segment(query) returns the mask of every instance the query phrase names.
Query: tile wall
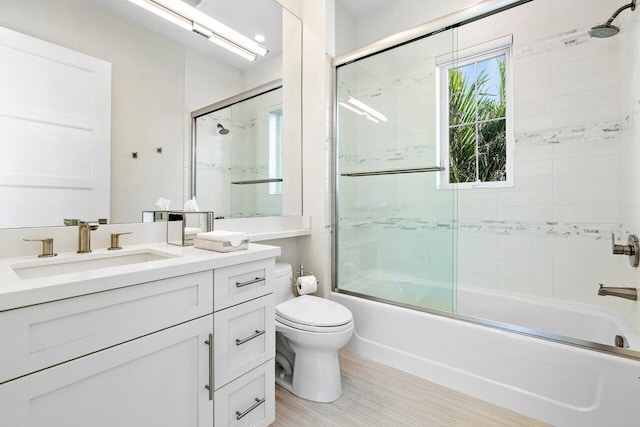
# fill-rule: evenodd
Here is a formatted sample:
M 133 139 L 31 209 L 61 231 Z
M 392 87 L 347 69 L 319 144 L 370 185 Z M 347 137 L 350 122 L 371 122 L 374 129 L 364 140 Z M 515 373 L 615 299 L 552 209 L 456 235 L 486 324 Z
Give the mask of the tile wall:
M 626 258 L 611 255 L 611 234 L 615 233 L 618 243 L 625 241 L 628 233 L 640 231 L 640 196 L 639 189 L 640 176 L 637 172 L 640 153 L 634 142 L 639 130 L 637 116 L 640 109 L 640 84 L 636 82 L 640 65 L 638 44 L 637 13 L 627 11 L 616 21 L 623 31 L 619 36 L 607 39 L 591 39 L 587 32 L 590 27 L 607 19 L 617 6 L 606 0 L 585 0 L 577 10 L 571 0 L 537 0 L 527 4 L 459 28 L 453 36 L 453 46 L 460 49 L 511 34 L 514 40 L 515 154 L 515 184 L 514 188 L 458 190 L 454 198 L 455 220 L 447 225 L 457 230 L 457 285 L 499 290 L 509 293 L 540 296 L 620 309 L 640 332 L 640 311 L 637 303 L 597 295 L 598 284 L 631 286 L 640 284 L 640 273 L 630 267 Z M 377 23 L 383 31 L 382 13 L 364 18 L 356 29 L 356 40 L 365 40 Z M 397 211 L 393 226 L 417 230 L 438 225 L 438 217 L 424 224 L 417 223 L 412 215 L 399 216 Z M 354 212 L 350 217 L 353 239 L 358 240 L 357 230 L 362 228 L 363 217 Z M 394 189 L 372 188 L 361 193 L 384 200 L 385 194 L 394 194 Z M 380 156 L 372 149 L 365 158 L 354 153 L 353 161 L 374 164 Z M 425 142 L 406 150 L 407 157 L 417 159 L 421 149 L 431 149 Z M 431 105 L 404 105 L 405 114 L 428 111 Z M 360 255 L 365 266 L 375 258 L 362 251 Z M 389 151 L 382 156 L 391 159 L 399 155 Z M 382 136 L 370 145 L 384 142 Z

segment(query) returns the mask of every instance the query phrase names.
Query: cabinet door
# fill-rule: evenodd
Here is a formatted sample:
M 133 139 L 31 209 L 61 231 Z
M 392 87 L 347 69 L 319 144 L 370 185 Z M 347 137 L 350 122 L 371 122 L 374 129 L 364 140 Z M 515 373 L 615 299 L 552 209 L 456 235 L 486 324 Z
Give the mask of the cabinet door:
M 209 340 L 213 325 L 212 314 L 189 322 L 160 331 L 0 385 L 0 417 L 2 425 L 13 426 L 83 427 L 89 426 L 96 427 L 190 426 L 209 427 L 213 426 L 213 405 L 208 388 L 210 376 L 210 347 L 205 341 Z

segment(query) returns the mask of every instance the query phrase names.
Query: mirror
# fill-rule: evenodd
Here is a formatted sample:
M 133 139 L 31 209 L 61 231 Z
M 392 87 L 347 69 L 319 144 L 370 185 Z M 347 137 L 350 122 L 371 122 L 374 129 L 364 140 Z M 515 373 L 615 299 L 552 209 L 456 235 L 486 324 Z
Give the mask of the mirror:
M 217 219 L 245 217 L 276 216 L 282 215 L 283 195 L 283 133 L 282 84 L 280 79 L 229 99 L 220 102 L 193 113 L 194 145 L 193 192 L 201 209 L 214 211 Z
M 218 47 L 204 38 L 165 21 L 126 0 L 34 0 L 27 3 L 17 0 L 2 0 L 1 26 L 111 63 L 110 190 L 108 217 L 110 223 L 140 222 L 143 210 L 156 210 L 155 202 L 161 197 L 172 200 L 170 209 L 182 209 L 184 201 L 191 197 L 191 112 L 277 79 L 283 80 L 283 134 L 298 146 L 285 155 L 288 168 L 299 171 L 301 158 L 301 21 L 273 0 L 241 0 L 230 2 L 219 0 L 184 0 L 251 38 L 259 33 L 267 37 L 263 43 L 270 51 L 253 63 Z M 30 223 L 17 221 L 9 223 L 0 218 L 0 228 L 61 225 L 64 217 L 93 220 L 87 210 L 55 202 L 57 198 L 26 198 L 26 191 L 21 201 L 9 209 L 37 210 L 53 216 Z M 284 194 L 291 194 L 281 209 L 281 215 L 301 215 L 301 182 L 282 187 Z M 64 152 L 54 151 L 48 159 L 56 164 Z

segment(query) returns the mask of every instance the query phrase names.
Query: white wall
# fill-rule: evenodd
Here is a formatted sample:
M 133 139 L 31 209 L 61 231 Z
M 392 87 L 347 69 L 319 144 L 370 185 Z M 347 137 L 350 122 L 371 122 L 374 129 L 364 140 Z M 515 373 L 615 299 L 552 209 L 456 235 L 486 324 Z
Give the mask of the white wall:
M 320 281 L 319 295 L 327 295 L 331 287 L 331 253 L 330 249 L 331 225 L 330 184 L 328 169 L 330 149 L 330 111 L 329 107 L 330 85 L 330 70 L 328 52 L 333 52 L 333 46 L 327 46 L 327 28 L 333 28 L 333 14 L 327 12 L 333 10 L 333 0 L 299 1 L 303 26 L 303 51 L 302 55 L 303 65 L 302 97 L 303 101 L 302 157 L 303 173 L 303 214 L 311 216 L 312 235 L 301 239 L 299 249 L 299 260 L 309 270 L 313 271 Z

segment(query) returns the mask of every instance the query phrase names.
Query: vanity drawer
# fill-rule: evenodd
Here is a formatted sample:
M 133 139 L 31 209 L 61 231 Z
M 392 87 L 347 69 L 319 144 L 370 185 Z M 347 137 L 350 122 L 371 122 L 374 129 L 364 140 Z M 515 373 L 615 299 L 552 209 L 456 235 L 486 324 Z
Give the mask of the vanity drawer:
M 268 259 L 235 265 L 217 269 L 214 272 L 214 312 L 273 292 L 274 288 L 275 270 L 275 258 Z
M 224 310 L 214 313 L 214 353 L 215 367 L 214 371 L 215 389 L 219 388 L 275 356 L 275 327 L 274 298 L 273 293 Z
M 267 426 L 275 420 L 275 395 L 274 360 L 272 359 L 263 364 L 222 388 L 216 391 L 214 397 L 214 426 L 236 426 L 240 427 L 251 426 Z
M 213 313 L 213 271 L 206 271 L 67 299 L 8 311 L 0 312 L 0 383 L 5 381 L 45 368 L 199 317 Z

